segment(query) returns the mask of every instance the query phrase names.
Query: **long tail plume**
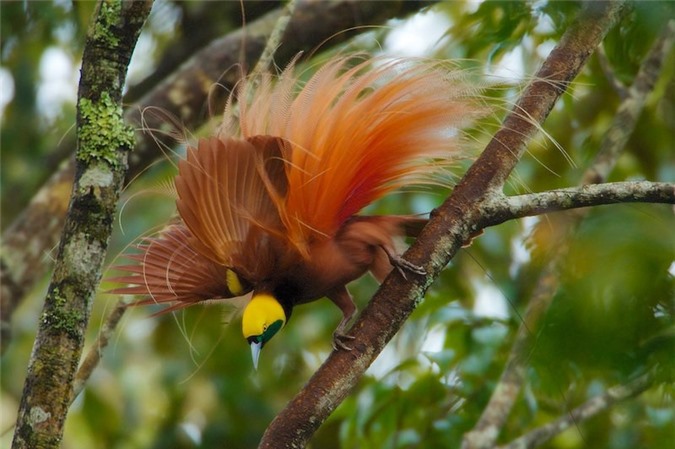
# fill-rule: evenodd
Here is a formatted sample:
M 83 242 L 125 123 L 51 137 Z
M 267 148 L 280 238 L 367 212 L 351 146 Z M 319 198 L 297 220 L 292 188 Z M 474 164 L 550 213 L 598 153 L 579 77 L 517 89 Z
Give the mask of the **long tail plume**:
M 465 155 L 458 130 L 486 112 L 476 103 L 476 89 L 466 82 L 462 73 L 438 62 L 404 59 L 363 59 L 357 56 L 341 56 L 331 60 L 320 69 L 298 90 L 300 75 L 295 74 L 295 67 L 291 64 L 275 81 L 271 75 L 264 75 L 252 98 L 239 98 L 238 111 L 229 102 L 220 132 L 222 136 L 250 138 L 259 135 L 267 135 L 281 138 L 292 146 L 291 159 L 288 165 L 288 198 L 280 215 L 288 229 L 290 238 L 298 247 L 314 238 L 333 235 L 344 221 L 367 205 L 395 189 L 414 184 L 429 184 L 433 179 L 432 173 Z M 247 92 L 245 81 L 238 92 Z

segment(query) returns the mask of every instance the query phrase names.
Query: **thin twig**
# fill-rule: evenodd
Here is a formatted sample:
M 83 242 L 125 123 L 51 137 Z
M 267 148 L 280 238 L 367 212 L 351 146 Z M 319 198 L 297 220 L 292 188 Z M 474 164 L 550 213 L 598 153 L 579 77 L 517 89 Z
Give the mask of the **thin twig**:
M 623 385 L 619 385 L 609 388 L 606 392 L 591 399 L 550 423 L 539 427 L 505 445 L 496 447 L 496 449 L 531 449 L 541 445 L 563 431 L 608 409 L 617 403 L 638 396 L 653 385 L 653 380 L 650 374 L 645 374 Z
M 644 202 L 649 203 L 662 203 L 671 204 L 675 203 L 675 184 L 669 183 L 642 181 L 582 185 L 581 187 L 566 188 L 537 193 L 520 195 L 496 199 L 487 204 L 485 209 L 486 219 L 494 225 L 510 220 L 560 211 L 576 209 L 586 207 L 622 203 Z
M 618 109 L 612 125 L 606 134 L 593 164 L 585 173 L 582 179 L 582 184 L 600 183 L 606 180 L 615 163 L 626 144 L 636 125 L 645 103 L 648 95 L 652 90 L 660 74 L 663 63 L 671 49 L 675 40 L 675 20 L 670 20 L 661 34 L 656 40 L 652 46 L 635 78 L 633 85 L 629 89 L 629 95 L 621 104 Z
M 281 43 L 283 35 L 287 28 L 295 9 L 296 4 L 296 0 L 289 0 L 282 14 L 277 20 L 270 36 L 266 43 L 265 47 L 252 73 L 252 77 L 255 77 L 269 70 L 271 66 L 275 52 Z
M 120 301 L 106 318 L 106 321 L 101 329 L 97 338 L 82 362 L 73 380 L 73 391 L 72 400 L 74 401 L 83 389 L 91 375 L 103 356 L 103 351 L 107 346 L 118 324 L 122 318 L 128 307 L 126 303 Z
M 629 94 L 627 87 L 619 80 L 611 66 L 608 58 L 602 46 L 599 46 L 596 52 L 596 56 L 598 60 L 600 66 L 606 78 L 612 87 L 616 92 L 621 100 L 625 100 Z

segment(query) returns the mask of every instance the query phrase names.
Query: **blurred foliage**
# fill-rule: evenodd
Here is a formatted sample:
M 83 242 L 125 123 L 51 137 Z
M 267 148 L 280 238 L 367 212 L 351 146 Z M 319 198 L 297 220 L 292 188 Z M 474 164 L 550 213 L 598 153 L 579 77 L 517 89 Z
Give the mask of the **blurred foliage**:
M 3 79 L 3 97 L 13 91 L 13 96 L 3 111 L 0 139 L 2 151 L 1 177 L 3 194 L 2 198 L 3 228 L 8 224 L 10 219 L 21 210 L 32 194 L 54 170 L 64 157 L 74 151 L 74 145 L 57 152 L 61 139 L 75 140 L 71 129 L 75 119 L 75 95 L 63 105 L 55 116 L 48 117 L 43 111 L 54 106 L 45 103 L 39 89 L 45 85 L 50 75 L 49 68 L 43 66 L 43 57 L 51 50 L 55 50 L 74 65 L 78 66 L 88 22 L 95 3 L 91 2 L 81 2 L 68 6 L 54 2 L 3 2 L 0 17 L 0 32 L 2 69 L 11 71 L 11 80 Z
M 562 415 L 588 399 L 651 368 L 657 372 L 658 384 L 641 396 L 566 431 L 544 446 L 548 448 L 668 448 L 675 439 L 675 412 L 673 407 L 675 283 L 675 222 L 671 206 L 621 205 L 595 208 L 574 235 L 556 236 L 556 229 L 564 214 L 506 224 L 488 230 L 449 264 L 410 319 L 355 390 L 321 428 L 310 446 L 325 448 L 454 448 L 480 415 L 498 379 L 539 272 L 564 239 L 571 247 L 560 274 L 561 285 L 530 352 L 527 382 L 499 440 L 505 442 Z M 288 327 L 266 347 L 257 373 L 252 369 L 248 347 L 241 339 L 238 322 L 225 326 L 227 313 L 216 306 L 196 307 L 174 315 L 151 318 L 151 308 L 129 310 L 102 361 L 69 415 L 63 448 L 254 448 L 267 425 L 327 356 L 340 313 L 328 300 L 297 308 Z M 37 95 L 46 82 L 40 68 L 46 51 L 57 46 L 77 67 L 93 2 L 2 2 L 2 69 L 11 73 L 15 92 L 2 114 L 2 209 L 6 227 L 60 160 L 72 151 L 72 145 L 60 151 L 59 140 L 73 141 L 74 97 L 49 118 L 42 111 Z M 429 50 L 429 56 L 457 59 L 473 73 L 489 73 L 495 88 L 485 91 L 507 109 L 580 8 L 579 2 L 442 2 L 411 20 L 442 26 L 445 33 Z M 575 185 L 592 159 L 621 101 L 595 55 L 547 120 L 545 130 L 531 145 L 506 188 L 512 194 Z M 672 53 L 611 180 L 675 180 L 675 57 Z M 164 56 L 196 35 L 195 25 L 222 32 L 238 23 L 240 11 L 227 3 L 157 2 L 144 36 L 144 67 L 136 72 L 134 84 L 158 71 Z M 675 18 L 675 5 L 668 2 L 638 2 L 602 45 L 615 77 L 629 86 L 648 49 L 668 19 Z M 173 214 L 173 201 L 155 193 L 157 186 L 175 171 L 165 162 L 150 169 L 128 187 L 109 258 L 117 257 L 129 243 Z M 14 321 L 15 339 L 2 361 L 2 429 L 13 423 L 44 291 L 41 287 L 18 311 Z M 441 202 L 447 191 L 426 193 L 406 192 L 381 201 L 369 213 L 425 212 Z M 356 39 L 349 47 L 387 51 L 388 36 L 409 22 L 395 21 L 390 30 L 378 30 Z M 95 304 L 88 336 L 90 345 L 117 297 L 101 294 Z M 368 277 L 349 286 L 361 308 L 377 287 Z M 479 148 L 497 123 L 487 123 L 473 135 Z M 506 62 L 524 75 L 513 79 L 495 70 Z M 541 221 L 543 231 L 528 239 L 534 221 Z M 7 447 L 11 431 L 0 440 Z

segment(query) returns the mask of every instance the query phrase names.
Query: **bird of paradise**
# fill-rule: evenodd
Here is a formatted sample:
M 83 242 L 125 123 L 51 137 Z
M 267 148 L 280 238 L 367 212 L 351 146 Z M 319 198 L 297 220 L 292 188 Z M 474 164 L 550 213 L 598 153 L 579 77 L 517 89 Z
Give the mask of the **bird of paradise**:
M 179 163 L 175 182 L 177 215 L 158 235 L 144 239 L 128 257 L 133 263 L 115 267 L 125 273 L 111 280 L 127 285 L 111 292 L 146 296 L 134 304 L 167 304 L 166 312 L 211 300 L 248 296 L 242 318 L 243 335 L 250 345 L 256 369 L 261 348 L 288 323 L 294 306 L 326 297 L 341 309 L 343 317 L 334 333 L 333 347 L 349 350 L 347 326 L 358 311 L 345 285 L 369 272 L 380 282 L 395 268 L 404 273 L 424 273 L 423 269 L 399 257 L 396 242 L 405 237 L 416 237 L 427 220 L 413 215 L 381 216 L 357 215 L 365 206 L 402 187 L 434 183 L 432 174 L 466 153 L 456 131 L 480 114 L 474 90 L 463 80 L 463 76 L 438 63 L 410 60 L 359 59 L 353 55 L 329 59 L 301 88 L 293 63 L 276 79 L 266 73 L 254 87 L 244 80 L 237 90 L 238 104 L 233 95 L 226 106 L 222 125 L 213 137 L 201 139 Z

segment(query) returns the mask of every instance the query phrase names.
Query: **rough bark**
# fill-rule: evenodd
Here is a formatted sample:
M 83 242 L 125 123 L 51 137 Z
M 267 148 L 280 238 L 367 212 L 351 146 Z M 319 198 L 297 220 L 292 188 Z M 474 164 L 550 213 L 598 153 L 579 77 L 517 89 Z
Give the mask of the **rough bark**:
M 278 17 L 283 13 L 278 9 L 248 24 L 245 28 L 230 33 L 212 42 L 186 62 L 174 73 L 137 102 L 126 108 L 125 120 L 145 132 L 137 134 L 136 148 L 130 158 L 128 179 L 132 179 L 153 161 L 163 156 L 162 146 L 172 146 L 185 129 L 196 130 L 210 118 L 209 104 L 214 115 L 219 112 L 225 93 L 231 90 L 242 74 L 236 65 L 245 61 L 244 72 L 256 62 Z M 44 256 L 58 243 L 59 233 L 63 226 L 68 197 L 74 171 L 74 160 L 64 162 L 48 183 L 44 185 L 24 211 L 4 233 L 0 252 L 1 324 L 2 338 L 0 346 L 0 353 L 5 350 L 10 339 L 12 313 L 27 293 L 51 268 L 50 258 Z M 393 17 L 399 17 L 420 9 L 433 1 L 413 2 L 399 0 L 383 2 L 355 2 L 346 0 L 334 2 L 299 2 L 282 39 L 283 45 L 276 51 L 275 62 L 282 67 L 299 52 L 311 52 L 319 47 L 328 48 Z M 170 122 L 177 124 L 172 129 Z
M 77 148 L 75 161 L 75 179 L 54 272 L 45 301 L 22 395 L 12 448 L 58 448 L 60 444 L 73 389 L 73 380 L 81 354 L 93 296 L 97 287 L 112 226 L 112 220 L 127 166 L 127 154 L 133 147 L 133 130 L 122 122 L 122 90 L 129 61 L 144 22 L 153 2 L 145 1 L 123 3 L 118 0 L 105 0 L 97 5 L 94 24 L 89 30 L 85 46 L 78 95 L 77 120 Z
M 406 320 L 430 284 L 470 235 L 486 225 L 480 211 L 483 204 L 499 191 L 524 151 L 527 139 L 536 131 L 568 84 L 579 72 L 586 60 L 618 18 L 621 7 L 620 3 L 588 3 L 577 20 L 566 32 L 560 42 L 551 53 L 498 132 L 443 205 L 432 214 L 432 218 L 415 243 L 404 257 L 411 262 L 424 267 L 428 275 L 406 280 L 397 273 L 390 274 L 350 331 L 355 338 L 352 351 L 334 351 L 302 390 L 272 422 L 264 435 L 259 448 L 293 448 L 304 447 L 315 431 L 346 397 L 373 361 Z

